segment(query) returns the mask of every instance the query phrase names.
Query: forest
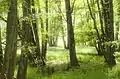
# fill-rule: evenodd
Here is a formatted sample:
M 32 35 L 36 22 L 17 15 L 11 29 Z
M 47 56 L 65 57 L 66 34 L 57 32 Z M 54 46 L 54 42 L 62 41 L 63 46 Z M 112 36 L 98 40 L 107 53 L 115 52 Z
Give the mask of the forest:
M 120 79 L 120 0 L 0 0 L 0 79 Z

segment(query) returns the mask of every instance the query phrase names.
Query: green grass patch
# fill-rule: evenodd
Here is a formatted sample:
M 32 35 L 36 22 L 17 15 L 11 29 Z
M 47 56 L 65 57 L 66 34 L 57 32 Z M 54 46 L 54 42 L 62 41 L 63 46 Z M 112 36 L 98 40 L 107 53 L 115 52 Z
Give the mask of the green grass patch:
M 49 47 L 47 54 L 47 63 L 46 67 L 43 68 L 44 72 L 42 71 L 41 73 L 41 69 L 38 67 L 39 68 L 34 68 L 28 67 L 27 79 L 120 79 L 120 66 L 118 63 L 116 66 L 111 69 L 110 69 L 104 61 L 104 57 L 102 56 L 97 56 L 96 53 L 95 49 L 92 47 L 86 48 L 88 47 L 77 47 L 77 56 L 80 66 L 81 67 L 71 68 L 67 67 L 69 66 L 69 54 L 68 50 L 62 49 L 64 48 L 56 47 Z M 54 69 L 54 72 L 50 73 L 49 72 L 49 68 Z M 80 49 L 83 49 L 81 52 Z M 119 58 L 117 55 L 117 59 Z M 88 50 L 85 50 L 86 49 Z

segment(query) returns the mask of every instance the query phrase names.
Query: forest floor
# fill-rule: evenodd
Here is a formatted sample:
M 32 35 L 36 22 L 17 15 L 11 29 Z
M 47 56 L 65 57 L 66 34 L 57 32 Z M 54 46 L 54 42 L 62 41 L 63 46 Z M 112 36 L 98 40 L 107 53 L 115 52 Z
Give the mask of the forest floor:
M 104 61 L 104 57 L 102 56 L 97 56 L 97 53 L 94 47 L 84 46 L 78 46 L 76 49 L 77 53 L 77 56 L 80 66 L 81 67 L 71 68 L 69 70 L 68 66 L 69 60 L 69 55 L 68 50 L 63 49 L 65 48 L 59 47 L 50 47 L 48 48 L 47 59 L 47 65 L 45 70 L 40 73 L 40 69 L 38 68 L 34 68 L 30 67 L 28 68 L 27 79 L 120 79 L 120 70 L 119 57 L 120 59 L 119 55 L 116 55 L 116 57 L 117 65 L 111 69 L 107 65 Z

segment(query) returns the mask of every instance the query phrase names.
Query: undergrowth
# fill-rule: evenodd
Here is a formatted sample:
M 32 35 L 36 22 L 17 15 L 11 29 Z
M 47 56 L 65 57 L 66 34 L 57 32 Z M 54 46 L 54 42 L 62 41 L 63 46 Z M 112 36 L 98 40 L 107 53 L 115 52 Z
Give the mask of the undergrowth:
M 64 50 L 59 48 L 55 49 L 53 48 L 48 51 L 47 60 L 47 64 L 45 68 L 44 66 L 44 72 L 41 72 L 41 69 L 39 67 L 37 68 L 28 67 L 27 79 L 120 79 L 120 65 L 118 64 L 114 67 L 112 69 L 108 67 L 106 63 L 104 61 L 104 57 L 95 55 L 96 54 L 83 54 L 79 51 L 77 51 L 77 56 L 80 66 L 81 67 L 75 67 L 73 68 L 69 67 L 69 54 L 67 50 Z M 51 70 L 54 69 L 54 71 L 49 72 L 49 70 Z M 117 58 L 119 58 L 118 56 Z

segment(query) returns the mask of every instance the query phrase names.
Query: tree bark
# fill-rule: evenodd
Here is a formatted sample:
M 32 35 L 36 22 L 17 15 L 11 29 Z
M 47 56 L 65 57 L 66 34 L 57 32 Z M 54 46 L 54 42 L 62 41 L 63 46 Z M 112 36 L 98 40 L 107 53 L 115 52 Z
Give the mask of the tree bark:
M 92 11 L 89 1 L 87 0 L 87 2 L 90 13 L 92 19 L 94 24 L 94 29 L 96 30 L 97 40 L 97 46 L 95 46 L 98 53 L 98 55 L 101 55 L 99 56 L 103 55 L 102 47 L 101 43 L 102 45 L 102 41 L 97 27 L 96 20 L 95 13 L 92 13 Z M 103 31 L 102 24 L 101 26 L 101 32 L 105 33 Z M 99 9 L 99 5 L 98 3 L 98 7 Z M 102 22 L 101 19 L 100 22 Z M 99 16 L 101 17 L 100 14 Z
M 27 70 L 28 58 L 27 57 L 29 52 L 30 52 L 28 48 L 28 46 L 34 45 L 33 44 L 33 42 L 35 46 L 35 44 L 32 30 L 31 21 L 30 22 L 31 18 L 30 20 L 31 16 L 30 17 L 31 13 L 31 1 L 29 0 L 23 0 L 22 3 L 23 16 L 22 25 L 22 42 L 21 40 L 22 44 L 21 53 L 19 66 L 17 75 L 17 79 L 26 79 Z
M 114 20 L 113 13 L 113 0 L 105 0 L 103 4 L 104 18 L 105 32 L 105 40 L 106 42 L 110 42 L 114 41 L 114 25 L 113 18 Z M 110 67 L 115 66 L 113 65 L 117 65 L 116 64 L 115 58 L 113 54 L 114 54 L 114 49 L 115 51 L 114 45 L 113 47 L 110 43 L 109 45 L 105 45 L 105 57 L 107 58 L 107 62 Z
M 62 38 L 64 46 L 64 49 L 67 49 L 65 37 L 65 32 L 63 24 L 62 16 L 61 7 L 61 1 L 60 1 L 58 6 L 59 10 L 58 12 L 61 14 L 59 16 L 60 20 L 59 18 L 60 22 L 61 25 L 60 25 L 62 33 Z
M 65 35 L 63 26 L 61 26 L 62 32 L 62 38 L 64 46 L 64 49 L 67 49 L 65 38 Z M 62 23 L 61 22 L 61 24 L 62 24 Z
M 10 3 L 10 4 L 7 20 L 7 31 L 6 42 L 6 46 L 5 51 L 3 64 L 2 75 L 4 75 L 4 78 L 6 74 L 8 79 L 12 79 L 14 75 L 15 64 L 16 62 L 15 63 L 16 58 L 17 44 L 17 0 L 11 0 Z M 4 79 L 3 77 L 2 79 Z
M 46 59 L 47 47 L 48 37 L 48 33 L 47 35 L 48 31 L 48 0 L 45 1 L 45 5 L 46 9 L 45 7 L 46 13 L 46 25 L 45 32 L 46 32 L 45 36 L 42 36 L 46 38 L 42 38 L 45 39 L 42 44 L 42 55 L 44 58 L 45 59 Z M 43 30 L 44 30 L 44 29 L 43 28 Z
M 75 46 L 74 33 L 74 32 L 72 24 L 72 16 L 71 15 L 72 11 L 70 7 L 70 0 L 65 0 L 66 13 L 67 23 L 68 37 L 69 46 L 70 60 L 70 65 L 73 66 L 78 66 L 79 65 L 77 60 Z
M 117 24 L 116 25 L 116 35 L 115 33 L 116 37 L 115 35 L 115 40 L 118 40 L 120 37 L 119 37 L 120 25 L 120 0 L 117 0 L 117 4 L 118 2 L 117 6 L 118 4 L 117 8 L 118 20 Z
M 3 54 L 2 47 L 1 34 L 1 25 L 0 27 L 0 74 L 2 72 L 3 62 Z
M 27 46 L 25 46 L 25 47 L 21 49 L 21 53 L 19 66 L 17 75 L 17 79 L 26 79 L 27 73 L 27 68 L 28 62 L 28 58 L 27 58 L 25 53 L 24 52 L 28 53 L 29 51 Z M 22 45 L 24 45 L 23 43 Z M 22 40 L 22 42 L 23 42 L 23 41 Z M 26 52 L 26 50 L 27 50 L 27 51 Z
M 38 61 L 41 60 L 43 61 L 39 63 L 43 64 L 41 65 L 45 65 L 45 62 L 40 51 L 40 46 L 39 37 L 37 23 L 37 19 L 35 15 L 36 15 L 35 6 L 34 0 L 32 0 L 32 7 L 33 5 L 32 12 L 32 16 L 33 16 L 32 20 L 33 30 L 35 38 L 35 43 L 37 44 L 35 44 L 37 48 L 36 49 L 36 53 Z

